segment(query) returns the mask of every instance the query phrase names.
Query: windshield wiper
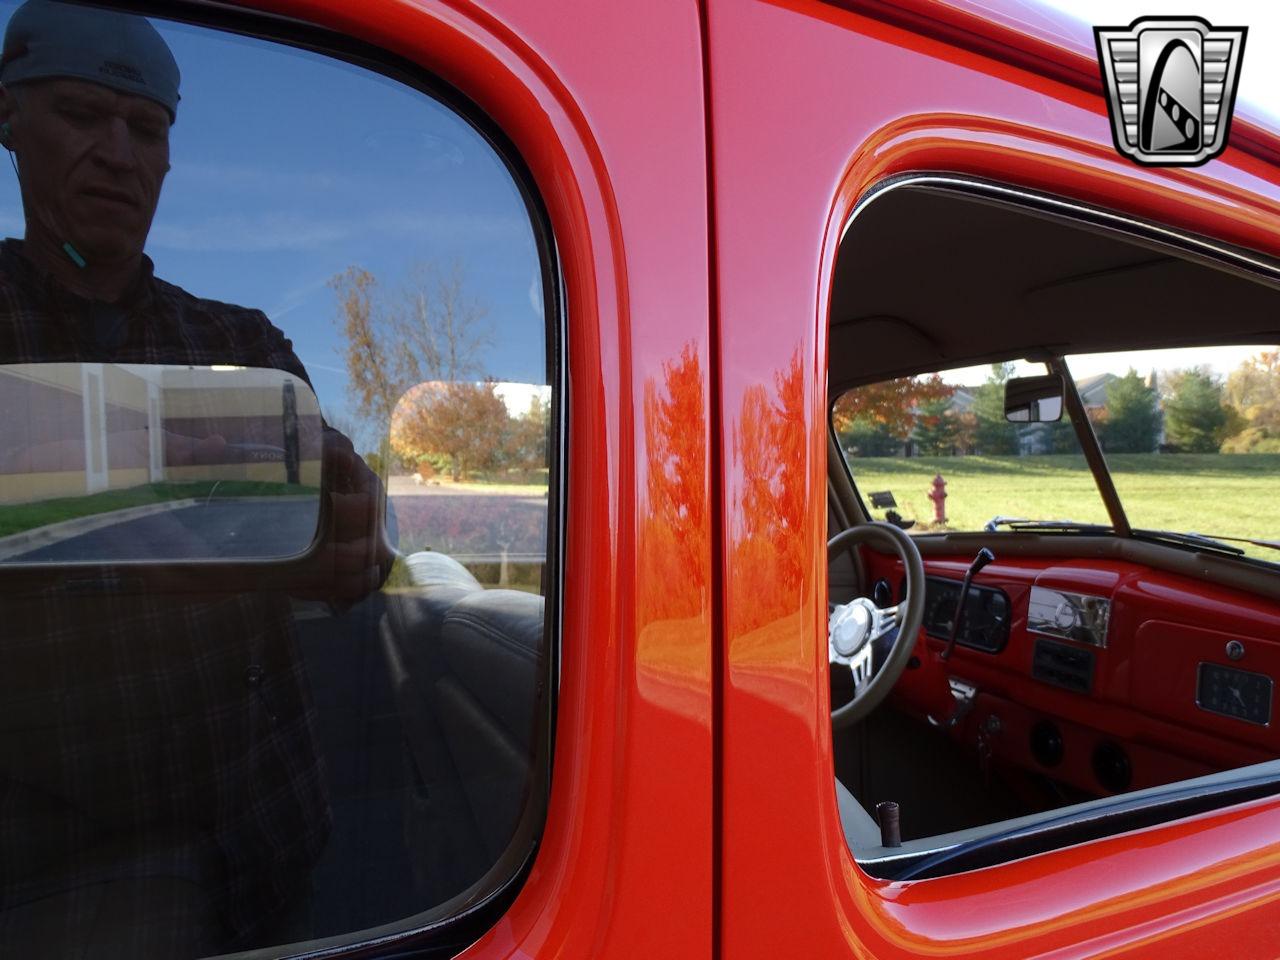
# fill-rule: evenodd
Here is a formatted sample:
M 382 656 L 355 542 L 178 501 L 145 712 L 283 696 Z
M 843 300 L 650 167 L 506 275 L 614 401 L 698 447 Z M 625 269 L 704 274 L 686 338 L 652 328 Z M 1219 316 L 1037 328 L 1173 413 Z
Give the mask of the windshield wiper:
M 1114 529 L 1111 525 L 1067 520 L 1035 520 L 997 515 L 984 526 L 985 531 L 994 532 L 1001 526 L 1006 526 L 1015 531 L 1031 530 L 1056 531 L 1078 533 L 1113 533 Z
M 1280 551 L 1280 542 L 1267 540 L 1217 535 L 1209 536 L 1192 532 L 1185 533 L 1173 531 L 1134 529 L 1133 534 L 1136 538 L 1160 540 L 1224 552 L 1238 556 L 1243 555 L 1245 551 L 1224 541 L 1247 544 Z
M 1246 551 L 1230 543 L 1242 543 L 1280 551 L 1280 541 L 1218 535 L 1210 536 L 1193 532 L 1141 529 L 1132 529 L 1132 536 L 1137 539 L 1160 541 L 1222 552 L 1237 556 L 1243 555 Z M 1063 520 L 1032 520 L 998 515 L 985 525 L 985 531 L 993 532 L 1003 525 L 1014 531 L 1053 531 L 1096 534 L 1110 534 L 1115 532 L 1111 525 Z

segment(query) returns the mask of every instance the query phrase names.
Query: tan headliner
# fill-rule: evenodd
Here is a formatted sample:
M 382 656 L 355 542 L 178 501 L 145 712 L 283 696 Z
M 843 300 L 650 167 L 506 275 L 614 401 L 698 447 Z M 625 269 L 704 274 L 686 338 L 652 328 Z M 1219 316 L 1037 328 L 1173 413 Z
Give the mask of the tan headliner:
M 1146 236 L 1128 236 L 1110 228 L 1029 207 L 933 186 L 906 185 L 884 192 L 861 207 L 842 243 L 832 288 L 830 382 L 832 397 L 847 387 L 877 380 L 1052 351 L 1065 354 L 1231 343 L 1280 342 L 1280 289 L 1274 280 Z

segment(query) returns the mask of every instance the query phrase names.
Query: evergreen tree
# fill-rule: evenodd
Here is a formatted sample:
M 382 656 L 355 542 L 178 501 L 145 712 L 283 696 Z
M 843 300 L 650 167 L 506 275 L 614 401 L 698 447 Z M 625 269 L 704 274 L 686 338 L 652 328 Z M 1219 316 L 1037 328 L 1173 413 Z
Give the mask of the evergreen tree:
M 851 455 L 861 457 L 880 457 L 901 455 L 905 438 L 895 435 L 889 425 L 879 422 L 868 416 L 860 416 L 847 421 L 838 434 L 841 446 Z
M 1100 439 L 1107 451 L 1117 453 L 1149 453 L 1155 450 L 1159 432 L 1159 414 L 1156 401 L 1156 392 L 1131 368 L 1126 375 L 1106 385 L 1106 403 L 1107 417 L 1100 430 Z
M 1169 378 L 1169 395 L 1165 402 L 1165 424 L 1167 441 L 1179 452 L 1198 453 L 1210 453 L 1218 451 L 1224 439 L 1228 424 L 1228 410 L 1224 407 L 1222 386 L 1214 376 L 1205 370 L 1192 369 L 1177 372 Z
M 992 364 L 992 372 L 987 381 L 976 389 L 972 411 L 976 419 L 975 443 L 979 453 L 990 456 L 1013 455 L 1019 453 L 1018 433 L 1014 425 L 1006 421 L 1004 411 L 1005 384 L 1013 372 L 1012 364 Z
M 956 416 L 950 411 L 951 399 L 941 397 L 921 403 L 917 411 L 917 422 L 913 437 L 922 455 L 950 455 L 956 447 L 960 426 Z

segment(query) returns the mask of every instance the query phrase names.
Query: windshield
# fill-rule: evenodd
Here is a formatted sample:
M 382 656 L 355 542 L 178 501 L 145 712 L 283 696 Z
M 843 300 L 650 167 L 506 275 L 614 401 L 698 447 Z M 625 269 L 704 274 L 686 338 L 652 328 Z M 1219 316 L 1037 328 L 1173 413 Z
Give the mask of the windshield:
M 1280 470 L 1280 346 L 1254 345 L 1077 355 L 1066 358 L 1084 408 L 1104 450 L 1106 462 L 1130 525 L 1142 536 L 1167 532 L 1223 540 L 1222 549 L 1275 563 L 1280 555 L 1267 541 L 1280 542 L 1280 513 L 1272 492 Z M 1052 531 L 1097 533 L 1112 523 L 1067 412 L 1055 423 L 1009 423 L 1004 416 L 1004 394 L 1009 378 L 1044 375 L 1044 364 L 1019 362 L 958 369 L 857 387 L 842 394 L 833 405 L 833 429 L 855 484 L 872 517 L 906 525 L 911 533 L 1007 529 L 1053 521 Z M 1198 540 L 1187 546 L 1215 547 Z

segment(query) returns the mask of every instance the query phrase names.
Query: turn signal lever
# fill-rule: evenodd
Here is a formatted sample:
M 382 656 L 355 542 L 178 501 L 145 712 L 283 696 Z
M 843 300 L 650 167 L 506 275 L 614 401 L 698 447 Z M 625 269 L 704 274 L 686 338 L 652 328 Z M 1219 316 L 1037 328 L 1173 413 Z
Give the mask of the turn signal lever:
M 940 656 L 943 661 L 949 660 L 959 636 L 968 595 L 973 577 L 981 570 L 996 559 L 994 554 L 989 548 L 983 547 L 976 556 L 965 574 L 952 623 L 950 637 L 946 646 Z

